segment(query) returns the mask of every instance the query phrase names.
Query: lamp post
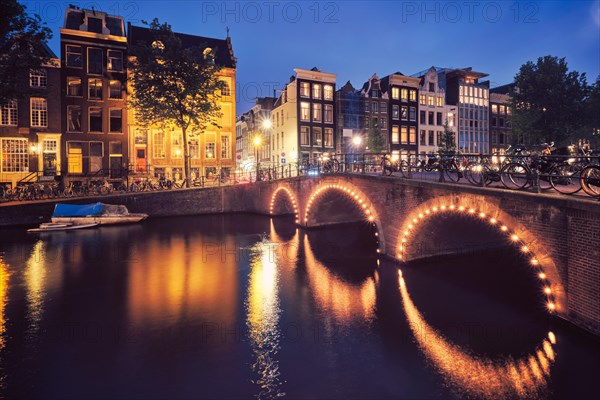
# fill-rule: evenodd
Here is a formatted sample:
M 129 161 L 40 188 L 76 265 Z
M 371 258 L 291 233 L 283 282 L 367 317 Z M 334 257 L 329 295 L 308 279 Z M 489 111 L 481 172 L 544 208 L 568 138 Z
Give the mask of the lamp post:
M 261 137 L 257 134 L 253 139 L 253 143 L 255 148 L 255 152 L 256 170 L 256 181 L 260 181 L 259 164 L 259 147 L 261 144 Z

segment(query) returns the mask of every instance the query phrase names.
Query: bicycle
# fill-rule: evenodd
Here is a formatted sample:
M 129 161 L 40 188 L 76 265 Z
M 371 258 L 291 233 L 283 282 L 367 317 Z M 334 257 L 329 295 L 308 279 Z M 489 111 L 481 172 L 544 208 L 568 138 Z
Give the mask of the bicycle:
M 330 156 L 324 155 L 325 160 L 322 167 L 322 171 L 325 173 L 335 173 L 339 172 L 340 168 L 340 164 L 339 162 L 333 155 L 329 157 Z
M 580 175 L 580 184 L 585 193 L 591 196 L 596 197 L 600 197 L 600 165 L 589 165 L 581 170 Z

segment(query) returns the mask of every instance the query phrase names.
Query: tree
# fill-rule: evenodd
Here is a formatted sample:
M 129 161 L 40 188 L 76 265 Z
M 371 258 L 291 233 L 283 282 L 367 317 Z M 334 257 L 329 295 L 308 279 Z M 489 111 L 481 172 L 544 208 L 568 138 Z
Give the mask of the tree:
M 589 87 L 588 94 L 585 104 L 585 123 L 580 135 L 582 140 L 589 141 L 593 148 L 600 148 L 600 76 L 598 76 L 594 85 Z
M 515 88 L 511 93 L 511 99 L 513 110 L 512 126 L 514 135 L 528 145 L 537 143 L 554 141 L 558 144 L 567 144 L 575 139 L 584 122 L 582 116 L 584 111 L 587 92 L 587 83 L 585 73 L 580 74 L 576 71 L 569 71 L 565 58 L 559 58 L 551 56 L 539 57 L 536 64 L 530 61 L 523 65 L 515 77 Z
M 380 129 L 376 118 L 372 118 L 367 136 L 366 144 L 370 151 L 377 153 L 382 152 L 386 147 L 386 142 L 384 137 Z
M 149 26 L 152 39 L 150 42 L 142 42 L 132 45 L 130 53 L 130 67 L 133 92 L 130 98 L 131 106 L 136 110 L 136 119 L 143 125 L 175 125 L 182 130 L 184 150 L 184 175 L 186 187 L 190 186 L 189 177 L 191 176 L 189 147 L 190 139 L 210 126 L 218 127 L 217 119 L 221 117 L 219 102 L 219 94 L 226 84 L 218 78 L 219 66 L 214 63 L 214 54 L 206 51 L 207 47 L 183 47 L 181 41 L 175 34 L 168 23 L 160 24 L 157 18 L 150 23 L 143 22 Z
M 53 36 L 50 29 L 45 27 L 38 15 L 28 16 L 26 12 L 26 7 L 20 4 L 15 0 L 2 0 L 0 7 L 2 11 L 0 21 L 0 104 L 16 98 L 20 98 L 29 92 L 29 86 L 22 75 L 32 70 L 40 69 L 43 65 L 49 61 L 49 55 L 45 50 L 45 42 Z
M 455 144 L 455 138 L 454 133 L 450 127 L 447 118 L 443 126 L 444 126 L 444 130 L 440 138 L 438 145 L 438 151 L 441 153 L 448 153 L 455 152 L 456 149 Z

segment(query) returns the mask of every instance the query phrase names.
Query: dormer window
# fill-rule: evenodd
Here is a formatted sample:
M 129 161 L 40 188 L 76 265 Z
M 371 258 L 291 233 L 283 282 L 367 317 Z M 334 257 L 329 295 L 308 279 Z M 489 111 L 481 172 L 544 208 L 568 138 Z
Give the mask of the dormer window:
M 101 34 L 103 30 L 103 21 L 101 18 L 89 17 L 88 18 L 88 32 L 92 32 Z

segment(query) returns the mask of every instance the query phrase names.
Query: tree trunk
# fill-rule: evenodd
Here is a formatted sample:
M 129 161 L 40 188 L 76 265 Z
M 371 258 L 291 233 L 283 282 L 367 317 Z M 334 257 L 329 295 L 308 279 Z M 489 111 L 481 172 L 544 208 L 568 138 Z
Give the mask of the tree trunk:
M 186 188 L 190 188 L 190 179 L 191 175 L 190 162 L 189 147 L 187 133 L 187 129 L 184 127 L 182 127 L 182 137 L 184 148 L 184 179 Z

